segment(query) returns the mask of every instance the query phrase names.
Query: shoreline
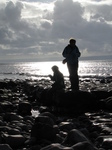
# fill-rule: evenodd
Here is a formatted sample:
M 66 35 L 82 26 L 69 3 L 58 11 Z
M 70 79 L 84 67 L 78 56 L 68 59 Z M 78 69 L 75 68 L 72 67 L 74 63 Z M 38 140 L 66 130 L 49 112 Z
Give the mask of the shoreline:
M 23 80 L 18 79 L 16 80 L 8 79 L 0 80 L 0 116 L 1 120 L 0 121 L 1 139 L 0 148 L 5 147 L 6 150 L 31 150 L 35 149 L 42 150 L 49 150 L 49 148 L 54 149 L 65 149 L 72 150 L 78 148 L 82 149 L 96 150 L 100 150 L 101 148 L 104 150 L 111 149 L 111 139 L 112 127 L 111 119 L 112 115 L 111 111 L 112 101 L 112 79 L 84 79 L 80 78 L 80 91 L 75 93 L 68 89 L 70 85 L 69 80 L 65 80 L 66 88 L 64 91 L 53 92 L 50 90 L 52 82 L 46 79 L 34 80 L 27 79 Z M 31 112 L 33 108 L 34 111 L 38 110 L 39 112 L 38 116 L 34 117 Z

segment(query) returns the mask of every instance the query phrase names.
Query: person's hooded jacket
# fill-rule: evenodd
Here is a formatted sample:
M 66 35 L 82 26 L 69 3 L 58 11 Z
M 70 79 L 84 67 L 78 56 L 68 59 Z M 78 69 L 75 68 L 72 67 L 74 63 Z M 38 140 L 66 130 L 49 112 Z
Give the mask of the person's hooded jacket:
M 67 63 L 70 64 L 74 64 L 78 62 L 78 58 L 80 57 L 81 53 L 80 53 L 78 48 L 75 44 L 75 46 L 73 49 L 70 45 L 70 44 L 66 46 L 62 54 L 63 56 L 64 57 L 65 57 Z

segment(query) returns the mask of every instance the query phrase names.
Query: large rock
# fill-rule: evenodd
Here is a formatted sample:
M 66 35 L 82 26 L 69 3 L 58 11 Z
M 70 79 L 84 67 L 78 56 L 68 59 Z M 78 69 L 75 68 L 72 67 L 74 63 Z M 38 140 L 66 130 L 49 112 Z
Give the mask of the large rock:
M 59 108 L 65 108 L 69 109 L 69 111 L 73 110 L 77 112 L 78 111 L 85 112 L 83 111 L 88 111 L 94 109 L 96 109 L 98 106 L 98 101 L 96 99 L 95 95 L 90 92 L 82 91 L 75 91 L 77 92 L 68 91 L 64 92 L 66 91 L 53 91 L 49 89 L 45 89 L 42 94 L 41 97 L 42 104 L 48 106 L 48 105 L 51 106 L 55 106 Z
M 18 115 L 17 114 L 12 112 L 11 113 L 7 112 L 9 113 L 5 113 L 5 115 L 3 117 L 4 121 L 10 122 L 15 120 L 18 121 L 22 120 L 24 118 L 22 116 Z
M 51 118 L 54 122 L 55 123 L 56 122 L 56 118 L 52 113 L 48 112 L 42 112 L 44 113 L 40 113 L 39 116 L 47 116 Z
M 21 135 L 15 135 L 3 134 L 3 138 L 6 144 L 10 145 L 12 148 L 16 148 L 20 146 L 23 146 L 24 142 L 25 142 L 26 138 Z
M 56 144 L 52 144 L 45 147 L 41 148 L 41 150 L 66 150 L 64 149 L 68 150 L 72 150 L 74 149 L 70 147 L 66 147 L 58 143 L 54 143 Z
M 40 97 L 40 103 L 45 106 L 52 106 L 53 104 L 53 96 L 55 92 L 50 89 L 44 89 L 41 94 Z
M 86 141 L 82 142 L 80 142 L 72 146 L 73 149 L 76 150 L 99 150 L 93 146 L 93 145 Z
M 54 124 L 54 122 L 50 117 L 46 116 L 39 116 L 35 118 L 35 123 L 39 123 L 39 122 L 43 124 L 45 123 L 51 126 L 55 125 Z
M 85 142 L 83 141 L 89 142 L 89 140 L 83 135 L 85 134 L 82 134 L 79 130 L 75 129 L 72 129 L 68 134 L 64 140 L 63 143 L 65 145 L 74 146 L 72 145 L 76 144 L 80 142 Z
M 103 136 L 99 136 L 98 139 L 97 137 L 95 143 L 97 147 L 101 147 L 105 148 L 105 150 L 111 149 L 112 147 L 112 135 L 101 135 Z
M 55 128 L 49 125 L 44 123 L 45 124 L 41 123 L 36 123 L 32 126 L 31 133 L 31 137 L 35 137 L 39 140 L 40 139 L 45 139 L 50 141 L 54 141 L 56 137 L 56 132 L 57 132 Z
M 18 107 L 18 114 L 19 114 L 23 116 L 31 115 L 31 104 L 27 101 L 23 101 L 25 102 L 21 102 Z
M 105 99 L 111 96 L 112 96 L 112 91 L 108 92 L 108 91 L 101 90 L 97 91 L 93 90 L 95 91 L 91 91 L 91 93 L 95 95 L 96 99 L 100 100 L 101 99 Z
M 67 132 L 73 129 L 74 127 L 73 123 L 71 122 L 69 122 L 65 121 L 67 122 L 62 122 L 58 125 L 60 130 L 66 132 Z
M 14 150 L 7 144 L 0 144 L 0 150 Z
M 97 107 L 98 109 L 98 102 L 95 98 L 94 94 L 90 93 L 92 92 L 80 91 L 75 92 L 69 91 L 68 91 L 64 93 L 60 93 L 60 96 L 59 94 L 57 99 L 57 95 L 54 99 L 55 103 L 57 106 L 58 107 L 69 109 L 68 110 L 69 114 L 71 112 L 78 112 L 80 113 L 92 110 L 96 110 Z M 57 101 L 57 105 L 56 103 Z
M 14 110 L 14 107 L 12 103 L 8 101 L 3 101 L 5 102 L 1 102 L 0 105 L 1 109 L 5 112 L 10 112 Z

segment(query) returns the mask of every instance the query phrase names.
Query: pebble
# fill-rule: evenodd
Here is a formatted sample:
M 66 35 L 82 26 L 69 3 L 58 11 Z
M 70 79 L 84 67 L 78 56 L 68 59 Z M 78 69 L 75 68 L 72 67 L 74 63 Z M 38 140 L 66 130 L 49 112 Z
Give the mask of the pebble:
M 80 80 L 80 93 L 74 93 L 66 89 L 63 91 L 56 93 L 50 93 L 52 97 L 47 98 L 47 100 L 54 100 L 57 107 L 51 105 L 49 106 L 44 105 L 45 97 L 49 93 L 46 93 L 47 89 L 51 88 L 51 82 L 45 79 L 39 80 L 12 80 L 6 79 L 0 82 L 0 134 L 0 150 L 52 150 L 56 149 L 62 150 L 66 149 L 69 150 L 73 150 L 77 149 L 84 150 L 108 150 L 112 148 L 112 114 L 111 110 L 112 100 L 112 78 L 104 80 Z M 78 105 L 76 106 L 71 106 L 70 103 L 68 108 L 67 104 L 68 104 L 67 100 L 71 101 L 73 105 L 74 103 Z M 81 104 L 75 99 L 71 100 L 77 95 L 78 99 Z M 96 101 L 100 105 L 96 109 Z M 67 86 L 70 84 L 66 81 Z M 63 103 L 66 98 L 65 104 Z M 62 104 L 59 105 L 61 100 Z M 65 96 L 65 99 L 61 99 Z M 41 98 L 43 100 L 41 103 Z M 55 101 L 58 100 L 58 103 Z

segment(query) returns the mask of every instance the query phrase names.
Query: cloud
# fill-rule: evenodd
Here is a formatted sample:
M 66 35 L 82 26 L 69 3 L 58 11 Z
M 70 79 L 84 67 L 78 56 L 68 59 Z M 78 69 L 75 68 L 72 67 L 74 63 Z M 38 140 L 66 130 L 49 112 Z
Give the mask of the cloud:
M 83 11 L 83 7 L 81 7 L 81 5 L 77 2 L 73 2 L 72 0 L 66 1 L 67 0 L 63 1 L 57 1 L 55 4 L 53 20 L 53 29 L 54 33 L 52 34 L 57 35 L 57 38 L 70 38 L 70 36 L 74 36 L 74 34 L 77 38 L 78 34 L 76 31 L 78 27 L 82 24 L 83 20 L 82 16 L 84 9 Z
M 66 1 L 68 0 L 44 1 L 46 0 L 40 1 L 32 0 L 18 0 L 12 1 L 1 1 L 0 4 L 0 52 L 1 54 L 0 59 L 12 59 L 10 60 L 16 59 L 20 60 L 23 59 L 31 61 L 34 60 L 44 61 L 47 60 L 59 60 L 63 59 L 61 54 L 64 48 L 68 43 L 69 38 L 72 37 L 76 38 L 78 46 L 82 54 L 82 57 L 89 56 L 108 55 L 112 54 L 112 45 L 111 41 L 112 29 L 112 2 L 109 0 L 99 0 L 94 1 L 88 0 L 88 1 L 72 0 Z

